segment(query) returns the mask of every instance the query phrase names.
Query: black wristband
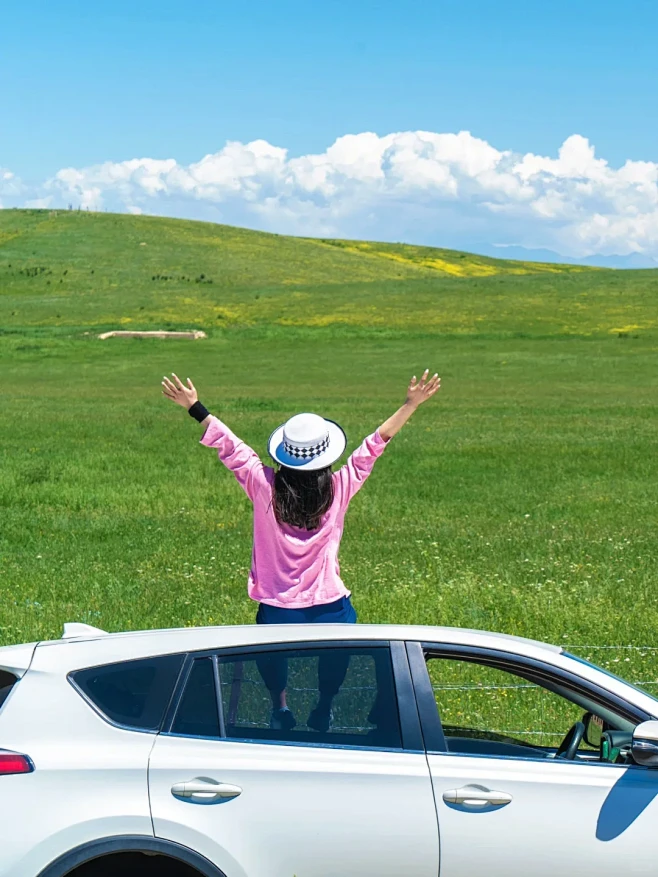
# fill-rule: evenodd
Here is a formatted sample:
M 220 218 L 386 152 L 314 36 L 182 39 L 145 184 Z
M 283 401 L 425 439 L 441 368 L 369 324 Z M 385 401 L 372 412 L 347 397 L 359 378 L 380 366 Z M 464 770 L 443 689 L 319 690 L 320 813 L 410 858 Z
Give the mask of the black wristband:
M 188 410 L 188 414 L 201 423 L 210 413 L 203 405 L 200 401 L 196 401 Z

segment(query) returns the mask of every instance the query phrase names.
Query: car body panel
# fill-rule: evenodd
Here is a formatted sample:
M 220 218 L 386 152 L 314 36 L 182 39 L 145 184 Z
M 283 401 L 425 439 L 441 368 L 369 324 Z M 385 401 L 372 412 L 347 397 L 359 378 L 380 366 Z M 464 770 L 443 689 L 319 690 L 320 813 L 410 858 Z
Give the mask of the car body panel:
M 438 837 L 435 808 L 427 761 L 423 753 L 210 740 L 160 735 L 151 754 L 149 776 L 155 835 L 194 848 L 232 877 L 269 877 L 273 874 L 324 877 L 329 873 L 349 877 L 413 875 L 417 877 L 437 877 L 439 862 Z M 179 800 L 172 795 L 172 785 L 201 777 L 239 786 L 243 791 L 238 797 L 215 804 L 204 805 Z
M 81 697 L 62 674 L 32 668 L 15 687 L 6 706 L 0 713 L 0 747 L 27 754 L 36 768 L 30 774 L 0 777 L 0 823 L 2 830 L 0 877 L 36 877 L 49 863 L 73 848 L 96 839 L 116 835 L 153 835 L 148 796 L 147 765 L 155 735 L 121 730 L 104 721 Z
M 479 872 L 494 877 L 552 877 L 559 874 L 591 874 L 597 877 L 617 877 L 621 875 L 655 875 L 658 859 L 658 772 L 635 767 L 608 764 L 441 754 L 429 754 L 429 761 L 435 793 L 441 837 L 441 877 L 472 877 Z M 446 803 L 442 798 L 445 791 L 477 785 L 511 795 L 513 800 L 505 806 L 484 808 Z
M 36 642 L 25 644 L 4 647 L 0 648 L 0 669 L 5 670 L 20 678 L 25 674 L 31 663 L 37 644 Z

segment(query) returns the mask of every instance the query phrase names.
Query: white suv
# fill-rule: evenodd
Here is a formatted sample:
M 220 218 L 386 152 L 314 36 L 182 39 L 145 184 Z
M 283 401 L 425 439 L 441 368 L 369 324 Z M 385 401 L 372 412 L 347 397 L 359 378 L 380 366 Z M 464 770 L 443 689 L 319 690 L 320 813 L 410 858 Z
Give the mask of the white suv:
M 351 625 L 244 626 L 110 634 L 80 625 L 67 625 L 63 640 L 0 648 L 0 877 L 153 877 L 474 877 L 555 877 L 558 873 L 603 876 L 656 873 L 658 855 L 658 700 L 555 646 L 501 635 L 447 628 Z M 284 726 L 271 720 L 279 694 L 264 682 L 274 676 L 282 681 L 291 715 Z M 324 724 L 309 720 L 332 684 L 331 709 Z

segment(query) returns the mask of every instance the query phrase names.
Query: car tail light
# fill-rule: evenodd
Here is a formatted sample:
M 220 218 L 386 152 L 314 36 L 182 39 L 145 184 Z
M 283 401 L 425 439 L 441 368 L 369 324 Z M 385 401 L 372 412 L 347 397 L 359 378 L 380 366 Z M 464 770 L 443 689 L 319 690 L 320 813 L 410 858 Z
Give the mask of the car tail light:
M 9 775 L 29 773 L 33 771 L 34 767 L 32 761 L 25 755 L 7 751 L 0 750 L 0 777 L 4 775 Z

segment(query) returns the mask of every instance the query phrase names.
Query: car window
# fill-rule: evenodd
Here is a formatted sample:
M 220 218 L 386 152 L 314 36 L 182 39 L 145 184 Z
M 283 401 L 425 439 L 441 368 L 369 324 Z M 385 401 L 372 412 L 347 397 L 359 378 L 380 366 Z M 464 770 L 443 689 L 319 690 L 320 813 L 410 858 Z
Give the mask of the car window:
M 235 657 L 221 657 L 219 664 L 222 704 L 227 737 L 276 740 L 297 742 L 388 747 L 402 747 L 389 649 L 383 647 L 365 648 L 338 647 L 317 649 L 279 650 Z M 283 690 L 290 717 L 277 709 Z
M 79 670 L 70 674 L 70 678 L 103 715 L 111 721 L 136 730 L 158 731 L 160 727 L 178 677 L 183 660 L 183 655 L 167 655 L 156 657 L 115 663 Z
M 2 707 L 10 692 L 18 681 L 16 676 L 4 670 L 0 670 L 0 708 Z
M 172 727 L 172 733 L 183 735 L 187 735 L 207 737 L 220 737 L 219 717 L 214 674 L 213 661 L 210 657 L 194 660 Z
M 521 757 L 544 757 L 553 754 L 575 722 L 582 720 L 584 712 L 582 706 L 535 683 L 510 672 L 474 662 L 450 658 L 429 657 L 428 670 L 449 751 L 476 754 L 497 754 Z M 597 752 L 583 740 L 579 750 Z
M 170 732 L 217 737 L 220 733 L 227 738 L 254 741 L 401 748 L 401 738 L 390 653 L 386 647 L 345 647 L 282 649 L 216 656 L 220 692 L 219 703 L 214 701 L 214 681 L 210 659 L 198 660 L 189 678 Z

